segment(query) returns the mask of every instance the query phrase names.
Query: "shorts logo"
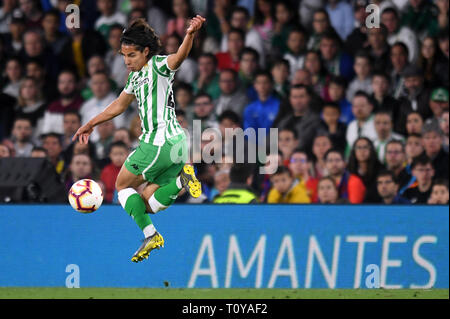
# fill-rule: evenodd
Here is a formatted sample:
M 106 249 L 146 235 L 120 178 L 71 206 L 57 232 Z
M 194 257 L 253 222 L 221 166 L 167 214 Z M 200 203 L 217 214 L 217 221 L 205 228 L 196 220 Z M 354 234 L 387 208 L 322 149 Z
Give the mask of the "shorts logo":
M 137 165 L 135 164 L 131 164 L 132 167 L 136 170 L 138 170 L 139 169 Z

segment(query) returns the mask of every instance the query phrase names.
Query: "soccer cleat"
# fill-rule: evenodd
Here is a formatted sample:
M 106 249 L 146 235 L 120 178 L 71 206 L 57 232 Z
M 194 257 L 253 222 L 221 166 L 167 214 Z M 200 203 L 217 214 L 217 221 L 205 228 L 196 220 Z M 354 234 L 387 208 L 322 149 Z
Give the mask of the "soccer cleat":
M 202 194 L 201 184 L 196 177 L 193 165 L 185 164 L 180 174 L 180 178 L 182 186 L 189 192 L 192 197 L 197 198 Z
M 160 247 L 164 247 L 164 240 L 162 236 L 157 232 L 155 232 L 155 234 L 144 239 L 142 244 L 139 248 L 135 253 L 131 259 L 132 262 L 139 262 L 143 260 L 144 258 L 147 259 L 150 253 L 153 249 L 160 249 Z

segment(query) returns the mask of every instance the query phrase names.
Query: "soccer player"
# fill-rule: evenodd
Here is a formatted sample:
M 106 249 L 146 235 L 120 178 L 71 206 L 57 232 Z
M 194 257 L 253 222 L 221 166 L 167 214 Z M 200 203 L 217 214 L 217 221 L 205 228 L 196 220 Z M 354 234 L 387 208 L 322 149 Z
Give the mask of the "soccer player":
M 198 15 L 191 20 L 184 39 L 177 52 L 168 56 L 158 55 L 161 45 L 159 39 L 151 27 L 142 19 L 137 19 L 123 33 L 121 39 L 121 53 L 124 57 L 124 61 L 130 73 L 125 87 L 117 99 L 107 106 L 104 111 L 93 118 L 79 129 L 74 136 L 73 140 L 79 139 L 80 143 L 86 143 L 95 126 L 110 120 L 124 112 L 136 96 L 142 128 L 139 145 L 128 157 L 121 169 L 116 181 L 119 201 L 124 209 L 134 220 L 143 232 L 145 237 L 142 244 L 130 260 L 137 263 L 148 257 L 151 251 L 164 245 L 163 237 L 157 232 L 147 212 L 154 214 L 169 207 L 175 200 L 183 187 L 194 197 L 201 196 L 201 185 L 194 173 L 193 167 L 185 163 L 187 159 L 187 144 L 184 132 L 176 119 L 175 108 L 172 86 L 175 72 L 187 56 L 192 47 L 195 34 L 206 20 Z M 149 182 L 140 195 L 136 189 L 145 182 Z

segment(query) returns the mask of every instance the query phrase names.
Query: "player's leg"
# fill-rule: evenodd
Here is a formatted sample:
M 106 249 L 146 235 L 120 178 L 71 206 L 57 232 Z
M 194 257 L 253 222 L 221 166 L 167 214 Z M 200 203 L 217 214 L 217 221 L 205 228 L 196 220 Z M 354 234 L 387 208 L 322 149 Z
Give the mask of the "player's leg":
M 147 165 L 148 160 L 152 161 L 157 159 L 157 152 L 151 149 L 146 152 L 139 146 L 127 159 L 120 171 L 116 181 L 116 188 L 118 192 L 119 201 L 124 209 L 133 219 L 144 234 L 145 238 L 143 243 L 133 256 L 132 261 L 136 262 L 140 261 L 144 258 L 148 258 L 150 251 L 164 245 L 163 237 L 156 231 L 150 217 L 146 212 L 146 203 L 136 189 L 146 181 L 142 173 Z
M 193 167 L 185 162 L 187 158 L 187 146 L 185 138 L 182 135 L 166 142 L 161 148 L 159 158 L 159 162 L 154 165 L 151 169 L 145 173 L 149 175 L 147 179 L 151 178 L 154 183 L 162 186 L 150 188 L 150 186 L 145 189 L 143 196 L 153 214 L 165 209 L 175 202 L 178 195 L 184 187 L 192 196 L 197 197 L 201 195 L 201 185 L 195 176 Z

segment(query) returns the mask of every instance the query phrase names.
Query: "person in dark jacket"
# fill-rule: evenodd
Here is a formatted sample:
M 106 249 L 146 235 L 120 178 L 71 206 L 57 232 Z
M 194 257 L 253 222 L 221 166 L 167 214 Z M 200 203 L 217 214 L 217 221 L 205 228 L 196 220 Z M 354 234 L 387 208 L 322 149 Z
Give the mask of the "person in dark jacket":
M 213 202 L 217 204 L 252 204 L 258 202 L 256 195 L 250 187 L 252 183 L 253 177 L 253 170 L 249 164 L 234 164 L 230 171 L 230 180 L 231 182 L 227 189 L 220 195 L 215 198 Z
M 381 199 L 381 203 L 389 205 L 392 204 L 410 204 L 410 201 L 408 199 L 404 198 L 398 194 L 399 186 L 398 182 L 395 175 L 392 171 L 384 170 L 378 173 L 376 181 L 378 194 Z

